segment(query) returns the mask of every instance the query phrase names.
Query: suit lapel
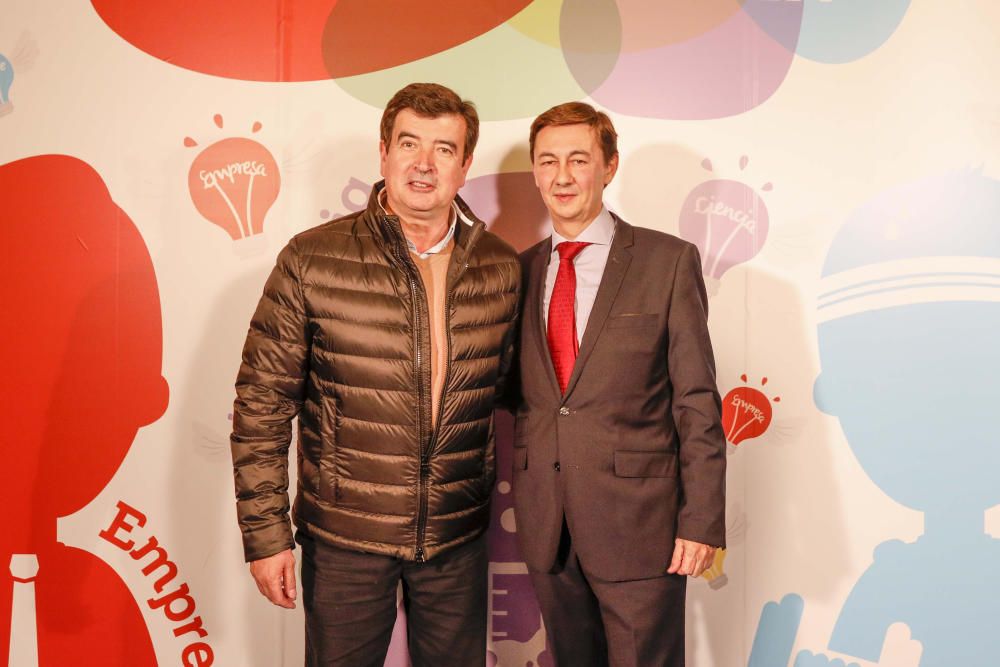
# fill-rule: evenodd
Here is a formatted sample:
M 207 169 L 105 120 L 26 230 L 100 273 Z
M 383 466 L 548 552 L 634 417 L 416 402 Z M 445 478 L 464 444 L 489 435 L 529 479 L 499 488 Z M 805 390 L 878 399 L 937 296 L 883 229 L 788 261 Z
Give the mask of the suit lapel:
M 533 346 L 540 356 L 540 360 L 552 390 L 559 396 L 559 388 L 547 342 L 543 309 L 545 283 L 548 266 L 548 260 L 551 253 L 551 236 L 547 241 L 540 246 L 531 261 L 530 271 L 531 271 L 530 291 L 527 297 L 523 314 L 525 334 L 532 337 Z
M 633 228 L 615 215 L 616 231 L 610 250 L 608 259 L 582 340 L 578 356 L 565 395 L 568 399 L 575 386 L 603 328 L 630 264 L 632 256 L 629 250 L 633 242 Z M 551 373 L 554 379 L 554 369 Z M 549 367 L 553 368 L 550 360 Z

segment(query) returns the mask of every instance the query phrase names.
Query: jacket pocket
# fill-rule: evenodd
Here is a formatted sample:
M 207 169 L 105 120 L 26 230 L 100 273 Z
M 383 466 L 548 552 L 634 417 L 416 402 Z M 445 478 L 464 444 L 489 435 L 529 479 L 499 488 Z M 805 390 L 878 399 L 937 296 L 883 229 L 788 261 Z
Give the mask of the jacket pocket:
M 321 440 L 321 451 L 319 465 L 318 493 L 321 500 L 333 504 L 337 504 L 338 489 L 336 433 L 336 407 L 334 399 L 322 397 L 321 402 L 322 409 L 321 411 L 319 432 Z
M 514 470 L 523 470 L 527 469 L 527 446 L 528 416 L 526 414 L 516 416 L 513 443 L 513 466 Z
M 527 446 L 515 446 L 513 449 L 513 464 L 514 470 L 526 470 L 528 466 L 528 450 Z
M 614 471 L 616 476 L 628 478 L 663 477 L 672 478 L 676 476 L 677 468 L 677 453 L 670 451 L 632 451 L 620 450 L 614 452 Z

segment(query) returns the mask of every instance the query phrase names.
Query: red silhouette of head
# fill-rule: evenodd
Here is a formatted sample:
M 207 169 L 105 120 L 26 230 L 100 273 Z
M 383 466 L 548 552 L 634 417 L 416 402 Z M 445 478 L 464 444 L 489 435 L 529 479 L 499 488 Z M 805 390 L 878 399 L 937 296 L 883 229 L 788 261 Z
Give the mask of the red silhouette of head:
M 157 285 L 148 251 L 133 222 L 112 200 L 106 185 L 90 165 L 68 156 L 48 155 L 23 159 L 0 167 L 0 192 L 4 192 L 0 231 L 5 257 L 1 263 L 0 300 L 5 309 L 5 325 L 0 328 L 0 351 L 4 364 L 0 419 L 6 426 L 4 465 L 0 469 L 0 553 L 37 553 L 55 541 L 56 517 L 70 515 L 91 501 L 112 478 L 131 445 L 138 428 L 156 420 L 166 409 L 168 389 L 161 375 L 162 333 Z

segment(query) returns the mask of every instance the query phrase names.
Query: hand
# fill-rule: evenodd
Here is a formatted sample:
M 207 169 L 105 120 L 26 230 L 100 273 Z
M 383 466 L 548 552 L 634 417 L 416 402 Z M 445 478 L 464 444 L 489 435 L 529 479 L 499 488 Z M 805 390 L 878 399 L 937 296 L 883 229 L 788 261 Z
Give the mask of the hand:
M 698 577 L 713 563 L 716 548 L 705 544 L 677 538 L 671 562 L 667 570 L 667 574 L 677 574 Z
M 260 592 L 275 605 L 289 609 L 295 609 L 296 594 L 295 557 L 291 549 L 287 549 L 274 555 L 251 562 L 249 568 Z

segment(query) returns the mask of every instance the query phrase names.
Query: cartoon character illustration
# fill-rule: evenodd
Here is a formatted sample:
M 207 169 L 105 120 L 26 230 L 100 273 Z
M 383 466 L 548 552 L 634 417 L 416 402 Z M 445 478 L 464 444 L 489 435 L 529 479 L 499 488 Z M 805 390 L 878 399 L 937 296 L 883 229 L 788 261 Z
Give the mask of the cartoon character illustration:
M 871 480 L 892 499 L 924 514 L 924 533 L 912 544 L 889 538 L 875 549 L 873 562 L 852 588 L 833 628 L 828 650 L 871 661 L 879 660 L 889 627 L 902 622 L 922 645 L 921 667 L 975 666 L 1000 664 L 1000 637 L 993 627 L 1000 608 L 1000 541 L 984 533 L 984 511 L 1000 502 L 1000 455 L 995 432 L 995 387 L 1000 365 L 995 343 L 1000 317 L 1000 182 L 965 170 L 892 188 L 859 209 L 836 235 L 823 269 L 823 288 L 818 301 L 818 339 L 822 370 L 814 389 L 818 407 L 839 419 L 846 441 Z M 785 622 L 770 625 L 773 642 L 762 635 L 768 610 L 764 610 L 755 647 L 765 656 L 769 645 L 790 644 L 799 623 L 796 614 L 785 614 Z M 828 664 L 811 655 L 795 664 Z M 786 662 L 753 662 L 754 667 L 773 667 Z M 786 598 L 785 606 L 797 604 L 799 617 L 803 601 Z
M 5 248 L 0 294 L 8 320 L 0 330 L 4 377 L 0 414 L 8 429 L 0 487 L 0 664 L 68 665 L 94 662 L 139 666 L 156 664 L 153 646 L 138 605 L 118 574 L 96 555 L 58 542 L 57 519 L 73 514 L 91 501 L 116 473 L 140 428 L 157 420 L 166 408 L 169 388 L 161 375 L 162 333 L 157 283 L 145 243 L 127 214 L 115 204 L 100 176 L 88 164 L 67 156 L 47 155 L 28 158 L 0 166 L 0 191 L 6 193 L 0 240 Z

